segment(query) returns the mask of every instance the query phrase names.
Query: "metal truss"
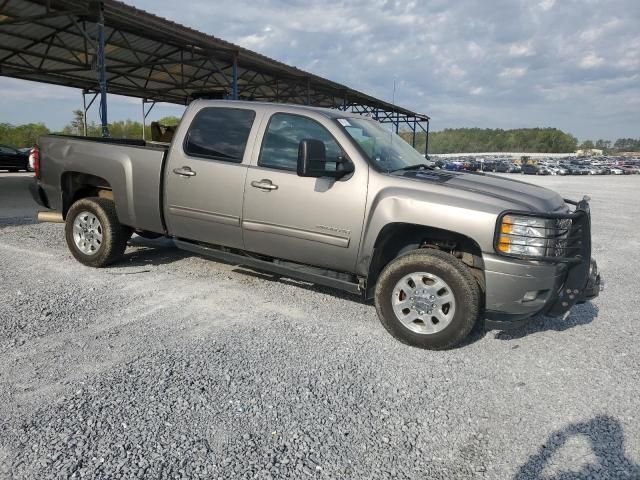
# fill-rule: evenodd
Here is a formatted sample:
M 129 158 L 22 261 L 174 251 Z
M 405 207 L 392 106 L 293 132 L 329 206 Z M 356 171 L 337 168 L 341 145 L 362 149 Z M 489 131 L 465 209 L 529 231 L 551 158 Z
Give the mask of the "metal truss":
M 100 92 L 100 112 L 103 135 L 107 135 L 107 92 L 143 99 L 143 122 L 156 102 L 166 102 L 186 105 L 193 97 L 209 95 L 219 98 L 303 104 L 346 110 L 370 116 L 383 123 L 394 124 L 396 132 L 406 125 L 413 133 L 413 145 L 418 128 L 428 134 L 429 117 L 391 104 L 336 83 L 281 63 L 211 36 L 200 33 L 114 0 L 0 0 L 0 75 L 78 88 L 82 90 L 85 113 L 88 108 L 85 97 L 88 92 Z

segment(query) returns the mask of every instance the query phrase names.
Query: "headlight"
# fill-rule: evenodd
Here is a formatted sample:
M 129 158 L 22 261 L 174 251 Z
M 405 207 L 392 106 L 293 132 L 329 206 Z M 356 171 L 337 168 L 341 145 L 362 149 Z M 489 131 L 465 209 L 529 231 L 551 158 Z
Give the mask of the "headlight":
M 509 214 L 502 217 L 499 227 L 497 237 L 496 247 L 499 252 L 510 255 L 533 257 L 553 256 L 559 234 L 557 227 L 556 220 L 514 215 Z

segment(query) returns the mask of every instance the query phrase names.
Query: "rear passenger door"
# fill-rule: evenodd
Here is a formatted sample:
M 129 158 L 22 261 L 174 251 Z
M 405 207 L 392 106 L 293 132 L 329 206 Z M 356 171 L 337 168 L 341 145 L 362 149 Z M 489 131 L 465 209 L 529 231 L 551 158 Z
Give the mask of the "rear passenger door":
M 242 233 L 240 226 L 244 186 L 248 163 L 251 152 L 249 146 L 254 144 L 256 125 L 256 113 L 252 108 L 205 107 L 196 112 L 186 133 L 179 132 L 171 148 L 165 174 L 165 194 L 164 205 L 165 219 L 170 236 L 238 248 L 243 248 Z

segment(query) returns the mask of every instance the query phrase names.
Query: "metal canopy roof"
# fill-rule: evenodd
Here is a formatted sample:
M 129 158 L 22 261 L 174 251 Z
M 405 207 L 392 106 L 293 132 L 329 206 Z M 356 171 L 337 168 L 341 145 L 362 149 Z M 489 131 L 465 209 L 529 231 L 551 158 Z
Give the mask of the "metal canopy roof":
M 104 51 L 108 92 L 151 100 L 182 104 L 203 93 L 217 97 L 302 104 L 352 110 L 370 115 L 385 123 L 406 124 L 415 131 L 417 123 L 428 122 L 429 117 L 378 99 L 340 84 L 293 67 L 212 36 L 194 30 L 115 0 L 0 0 L 0 75 L 79 88 L 90 92 L 98 89 L 97 65 L 99 61 L 98 36 L 100 9 L 104 19 Z

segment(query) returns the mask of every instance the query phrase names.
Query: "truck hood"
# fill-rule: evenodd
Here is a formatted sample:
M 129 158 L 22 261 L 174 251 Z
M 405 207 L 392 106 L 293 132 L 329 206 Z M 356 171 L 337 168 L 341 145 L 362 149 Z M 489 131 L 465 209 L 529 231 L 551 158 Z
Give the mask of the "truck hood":
M 471 192 L 489 197 L 512 204 L 514 208 L 527 211 L 544 212 L 554 212 L 567 207 L 563 199 L 558 193 L 546 188 L 520 181 L 482 173 L 456 172 L 440 170 L 421 170 L 405 172 L 400 176 L 409 180 L 438 184 L 450 188 Z

